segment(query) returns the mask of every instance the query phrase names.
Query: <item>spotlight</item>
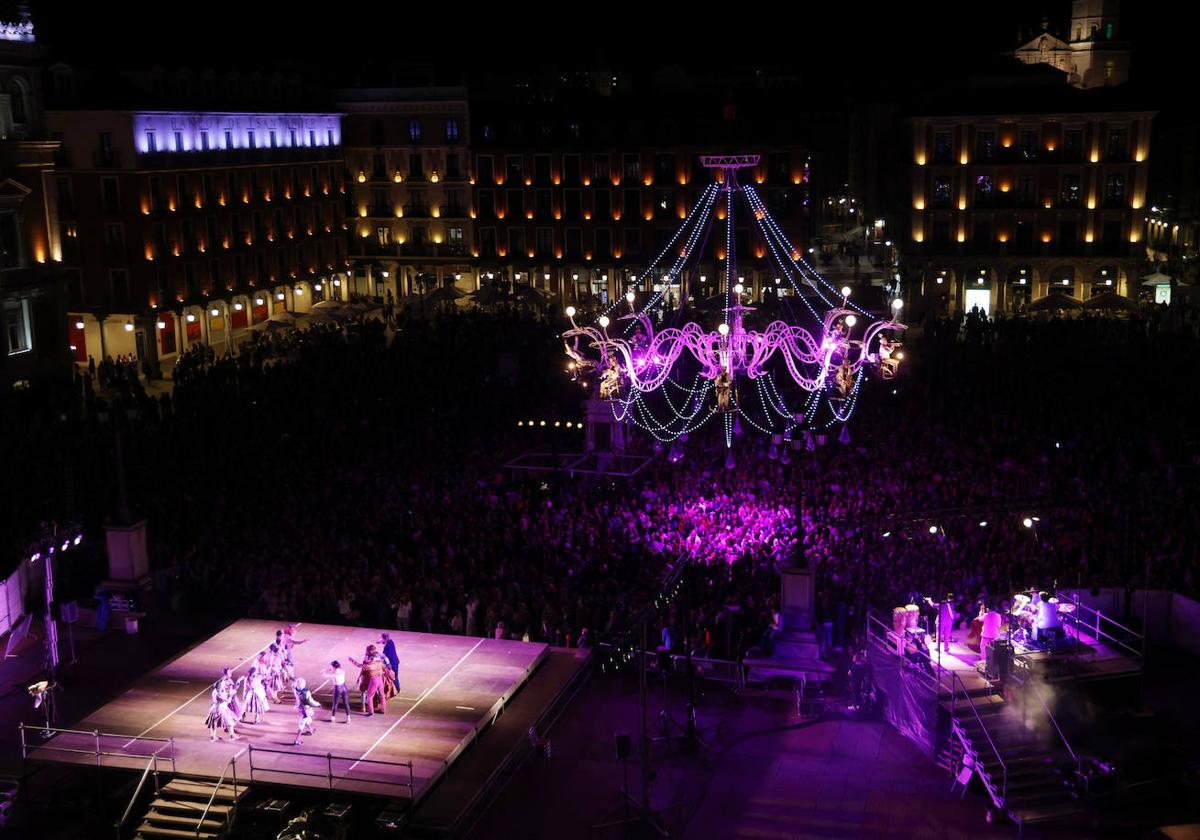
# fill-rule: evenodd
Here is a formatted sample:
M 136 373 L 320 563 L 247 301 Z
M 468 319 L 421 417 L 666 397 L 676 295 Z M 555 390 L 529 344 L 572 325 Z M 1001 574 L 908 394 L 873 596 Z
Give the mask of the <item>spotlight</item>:
M 889 530 L 890 531 L 885 531 L 881 534 L 883 538 L 887 538 L 891 536 L 891 531 Z
M 62 543 L 61 550 L 64 551 L 68 550 L 71 544 L 70 540 L 67 540 Z
M 932 534 L 936 534 L 939 528 L 935 525 L 930 525 L 928 529 L 929 533 Z
M 76 546 L 80 545 L 82 538 L 82 534 L 77 534 L 72 542 Z
M 32 563 L 36 562 L 41 559 L 41 552 L 35 552 L 30 558 L 30 562 Z
M 1033 519 L 1028 517 L 1023 519 L 1023 523 L 1024 527 L 1028 528 L 1032 528 L 1033 524 Z
M 988 522 L 985 520 L 981 520 L 979 523 L 979 527 L 987 527 Z

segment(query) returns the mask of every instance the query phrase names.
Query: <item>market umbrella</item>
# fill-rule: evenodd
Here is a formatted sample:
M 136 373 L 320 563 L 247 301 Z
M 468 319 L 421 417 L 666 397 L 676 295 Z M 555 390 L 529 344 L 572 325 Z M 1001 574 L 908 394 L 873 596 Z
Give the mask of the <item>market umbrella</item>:
M 471 294 L 474 303 L 480 306 L 490 306 L 502 302 L 506 299 L 506 295 L 501 291 L 499 287 L 492 285 L 488 285 Z
M 1164 273 L 1157 271 L 1153 273 L 1142 277 L 1141 286 L 1148 286 L 1167 285 L 1171 283 L 1172 278 Z
M 333 316 L 333 314 L 326 312 L 317 312 L 308 318 L 307 323 L 310 325 L 330 324 L 337 323 L 338 319 Z
M 1115 292 L 1109 291 L 1095 295 L 1083 303 L 1083 310 L 1137 311 L 1139 307 L 1135 301 Z
M 444 285 L 432 291 L 424 296 L 424 302 L 428 305 L 436 305 L 444 303 L 452 303 L 468 294 L 457 287 L 450 285 Z
M 325 299 L 313 305 L 312 310 L 328 310 L 341 308 L 346 305 L 344 302 L 336 299 Z
M 1054 293 L 1034 300 L 1025 307 L 1025 312 L 1046 312 L 1082 309 L 1083 303 L 1073 297 L 1063 294 Z

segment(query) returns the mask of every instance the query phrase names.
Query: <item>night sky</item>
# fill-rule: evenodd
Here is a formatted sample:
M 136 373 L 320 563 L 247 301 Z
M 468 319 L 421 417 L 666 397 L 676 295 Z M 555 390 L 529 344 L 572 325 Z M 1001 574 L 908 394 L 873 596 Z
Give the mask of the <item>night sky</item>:
M 465 73 L 479 73 L 495 67 L 590 66 L 602 61 L 618 71 L 633 72 L 663 64 L 707 67 L 766 67 L 793 72 L 816 85 L 849 87 L 915 84 L 929 71 L 954 71 L 978 56 L 1013 48 L 1019 30 L 1035 29 L 1048 9 L 1053 31 L 1069 18 L 1070 0 L 1019 0 L 998 4 L 972 2 L 787 4 L 785 14 L 776 3 L 730 5 L 745 16 L 722 18 L 714 13 L 683 15 L 645 10 L 652 4 L 463 4 L 448 14 L 444 4 L 277 3 L 212 0 L 203 4 L 35 2 L 33 6 L 39 41 L 50 47 L 52 59 L 84 64 L 112 63 L 127 67 L 152 65 L 256 69 L 281 66 L 349 74 L 366 59 L 376 64 L 433 63 L 440 82 L 458 83 Z M 1171 43 L 1183 43 L 1187 27 L 1167 25 L 1169 6 L 1154 2 L 1125 2 L 1122 14 L 1123 33 L 1135 46 L 1134 78 L 1153 86 L 1161 83 L 1173 60 Z

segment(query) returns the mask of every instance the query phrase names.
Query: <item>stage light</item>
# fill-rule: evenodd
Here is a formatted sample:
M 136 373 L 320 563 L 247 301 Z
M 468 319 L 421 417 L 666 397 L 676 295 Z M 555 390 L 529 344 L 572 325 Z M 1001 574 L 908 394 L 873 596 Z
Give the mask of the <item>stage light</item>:
M 882 538 L 887 538 L 891 536 L 891 531 L 886 531 L 882 533 Z
M 30 561 L 31 563 L 36 562 L 41 559 L 41 552 L 36 552 L 31 556 Z
M 857 319 L 855 315 L 850 315 L 846 317 L 845 322 L 847 326 L 852 327 L 856 325 Z
M 849 286 L 843 286 L 841 289 L 841 294 L 845 297 L 849 297 L 852 291 Z
M 929 526 L 928 530 L 930 534 L 936 534 L 939 528 L 935 525 L 930 525 L 932 526 Z
M 82 534 L 77 534 L 74 539 L 73 544 L 77 546 L 81 543 L 82 539 Z
M 68 550 L 70 546 L 71 545 L 70 540 L 65 540 L 61 546 L 61 550 L 64 551 Z
M 1029 517 L 1023 518 L 1023 523 L 1024 527 L 1028 528 L 1032 528 L 1033 524 L 1033 520 Z
M 570 318 L 574 317 L 576 313 L 576 308 L 573 306 L 568 306 L 565 311 L 567 316 Z

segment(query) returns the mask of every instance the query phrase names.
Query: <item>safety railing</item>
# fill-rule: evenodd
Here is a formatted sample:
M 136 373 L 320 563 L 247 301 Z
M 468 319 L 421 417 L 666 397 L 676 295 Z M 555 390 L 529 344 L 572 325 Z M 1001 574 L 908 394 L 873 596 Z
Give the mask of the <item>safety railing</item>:
M 231 774 L 233 791 L 233 798 L 231 807 L 225 814 L 224 826 L 227 830 L 234 817 L 238 802 L 238 783 L 236 769 L 236 761 L 251 748 L 248 746 L 230 758 L 223 770 L 197 823 L 194 837 L 198 838 L 217 795 L 225 781 L 227 774 Z
M 1144 659 L 1145 640 L 1143 635 L 1080 601 L 1077 593 L 1073 593 L 1074 611 L 1069 614 L 1061 615 L 1064 625 L 1073 629 L 1077 641 L 1081 631 L 1090 634 L 1097 642 L 1102 641 L 1112 646 L 1141 664 Z M 1126 639 L 1134 640 L 1141 647 L 1134 647 Z M 1124 634 L 1124 638 L 1118 637 L 1118 633 Z
M 912 656 L 905 652 L 905 640 L 902 635 L 897 635 L 894 629 L 882 621 L 872 612 L 867 612 L 867 634 L 885 649 L 917 666 L 908 670 L 929 690 L 938 695 L 943 688 L 953 688 L 946 685 L 946 674 L 952 671 L 943 667 L 938 661 L 931 656 L 927 648 L 922 645 L 914 645 Z M 894 636 L 896 640 L 896 645 L 891 644 Z
M 400 762 L 378 760 L 349 756 L 337 756 L 330 753 L 312 753 L 251 747 L 247 747 L 249 780 L 255 781 L 255 772 L 260 774 L 260 781 L 268 782 L 266 774 L 277 776 L 325 779 L 327 789 L 332 790 L 338 782 L 353 782 L 357 784 L 381 786 L 387 788 L 407 788 L 410 806 L 415 796 L 415 779 L 412 761 Z M 356 767 L 365 766 L 375 768 L 401 768 L 406 771 L 407 780 L 394 778 L 390 773 L 385 773 L 385 778 L 373 778 L 368 775 L 351 773 Z M 255 765 L 255 757 L 258 753 L 287 756 L 286 766 Z M 323 768 L 323 772 L 292 769 L 307 761 L 310 766 Z M 349 765 L 344 773 L 336 771 L 335 766 L 343 763 Z
M 999 799 L 998 805 L 1002 805 L 1006 799 L 1007 785 L 1007 766 L 996 747 L 972 697 L 956 671 L 951 671 L 952 694 L 951 701 L 951 712 L 952 718 L 957 719 L 957 700 L 959 687 L 961 687 L 963 695 L 991 749 L 992 753 L 1000 767 L 1002 776 L 1000 790 L 997 795 L 993 790 L 994 795 Z
M 156 738 L 104 732 L 97 730 L 88 731 L 42 726 L 27 727 L 21 722 L 19 729 L 21 757 L 25 760 L 47 760 L 45 753 L 58 753 L 66 755 L 83 755 L 92 756 L 97 767 L 106 765 L 104 759 L 129 759 L 141 761 L 153 758 L 156 769 L 158 761 L 170 761 L 172 773 L 176 772 L 176 750 L 173 738 Z M 151 752 L 130 752 L 124 751 L 134 743 L 150 745 L 156 744 L 163 745 Z M 30 746 L 26 735 L 28 728 L 43 734 L 44 743 Z M 105 749 L 104 742 L 107 738 L 124 741 L 118 749 Z M 170 756 L 160 755 L 169 746 Z M 82 748 L 85 742 L 89 748 Z M 62 744 L 54 743 L 60 739 Z
M 160 749 L 151 755 L 146 763 L 138 783 L 122 815 L 114 825 L 117 840 L 121 840 L 122 830 L 139 798 L 148 778 L 152 775 L 154 780 L 154 786 L 156 795 L 159 791 L 158 770 L 157 766 Z

